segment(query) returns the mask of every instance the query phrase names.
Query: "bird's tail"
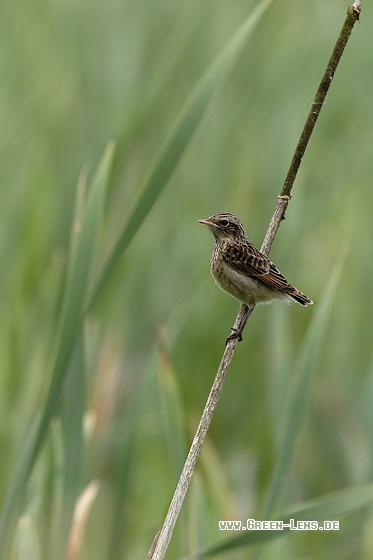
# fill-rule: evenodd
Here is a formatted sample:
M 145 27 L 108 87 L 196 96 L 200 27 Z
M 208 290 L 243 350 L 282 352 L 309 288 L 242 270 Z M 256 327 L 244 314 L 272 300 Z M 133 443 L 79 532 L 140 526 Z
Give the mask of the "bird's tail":
M 314 302 L 297 289 L 293 287 L 294 291 L 288 292 L 288 293 L 292 298 L 300 304 L 304 306 L 310 305 Z

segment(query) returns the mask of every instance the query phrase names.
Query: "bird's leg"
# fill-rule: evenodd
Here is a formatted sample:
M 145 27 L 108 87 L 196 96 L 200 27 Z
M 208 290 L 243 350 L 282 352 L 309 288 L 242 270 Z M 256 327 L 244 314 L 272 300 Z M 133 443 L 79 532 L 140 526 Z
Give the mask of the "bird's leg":
M 234 327 L 231 328 L 234 332 L 230 335 L 227 337 L 226 344 L 229 342 L 227 341 L 237 338 L 241 341 L 242 341 L 242 334 L 248 320 L 254 308 L 255 307 L 250 307 L 246 306 L 247 311 L 243 321 L 240 327 L 237 329 Z

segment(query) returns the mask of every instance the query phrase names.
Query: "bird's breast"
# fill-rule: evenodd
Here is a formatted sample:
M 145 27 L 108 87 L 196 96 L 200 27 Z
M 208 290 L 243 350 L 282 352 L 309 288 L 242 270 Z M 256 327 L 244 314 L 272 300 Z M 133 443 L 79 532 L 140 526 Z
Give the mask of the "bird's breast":
M 269 287 L 258 279 L 234 270 L 227 262 L 224 258 L 224 252 L 214 247 L 211 259 L 210 266 L 212 275 L 216 283 L 221 289 L 234 297 L 241 302 L 251 307 L 261 303 L 267 303 L 283 295 Z

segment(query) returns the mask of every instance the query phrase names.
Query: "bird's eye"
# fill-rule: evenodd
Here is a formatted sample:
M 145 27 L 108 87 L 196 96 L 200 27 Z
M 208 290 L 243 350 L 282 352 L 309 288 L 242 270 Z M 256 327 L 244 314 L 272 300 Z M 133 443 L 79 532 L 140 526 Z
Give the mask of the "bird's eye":
M 220 222 L 223 227 L 229 226 L 227 225 L 229 224 L 228 220 L 224 219 L 222 220 L 220 221 L 222 222 Z

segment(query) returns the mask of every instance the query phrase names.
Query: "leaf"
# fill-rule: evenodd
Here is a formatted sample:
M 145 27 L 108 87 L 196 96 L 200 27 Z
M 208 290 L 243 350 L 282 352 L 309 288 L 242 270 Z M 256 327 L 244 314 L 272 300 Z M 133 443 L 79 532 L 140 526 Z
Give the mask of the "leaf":
M 161 402 L 160 406 L 163 419 L 164 431 L 166 436 L 168 447 L 176 481 L 183 467 L 187 450 L 187 445 L 186 438 L 187 428 L 184 409 L 177 380 L 169 357 L 165 345 L 164 332 L 159 328 L 159 357 L 160 361 L 159 374 L 159 379 Z
M 28 515 L 23 515 L 19 521 L 17 530 L 16 549 L 16 555 L 13 557 L 19 560 L 42 560 L 41 552 L 36 529 L 33 519 Z

